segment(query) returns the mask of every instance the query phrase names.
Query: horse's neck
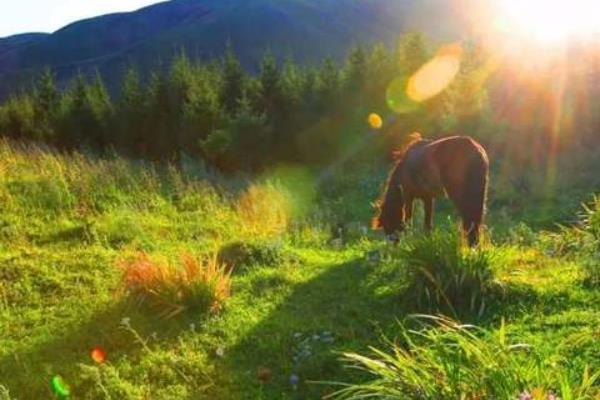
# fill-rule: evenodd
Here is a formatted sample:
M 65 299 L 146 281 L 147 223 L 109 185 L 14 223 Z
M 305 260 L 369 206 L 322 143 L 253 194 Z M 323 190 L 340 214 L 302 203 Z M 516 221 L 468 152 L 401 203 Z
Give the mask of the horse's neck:
M 408 149 L 404 158 L 404 167 L 408 174 L 412 177 L 416 176 L 418 174 L 420 167 L 420 161 L 422 158 L 425 149 L 425 145 L 429 142 L 428 141 L 422 140 L 412 146 Z

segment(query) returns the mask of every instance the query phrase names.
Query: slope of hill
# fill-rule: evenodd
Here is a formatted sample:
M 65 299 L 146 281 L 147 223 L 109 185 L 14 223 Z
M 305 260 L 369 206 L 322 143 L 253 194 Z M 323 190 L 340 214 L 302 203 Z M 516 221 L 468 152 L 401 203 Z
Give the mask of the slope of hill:
M 144 8 L 134 12 L 106 15 L 73 23 L 50 35 L 22 35 L 16 38 L 0 39 L 0 96 L 25 83 L 44 66 L 50 66 L 56 70 L 60 80 L 65 80 L 79 71 L 92 73 L 96 68 L 106 77 L 109 87 L 117 80 L 126 65 L 132 63 L 140 65 L 142 70 L 155 68 L 183 49 L 193 57 L 204 59 L 220 55 L 229 39 L 244 65 L 251 70 L 255 68 L 263 52 L 269 47 L 279 58 L 290 54 L 298 61 L 309 63 L 330 55 L 338 59 L 344 56 L 351 45 L 358 42 L 369 43 L 376 41 L 391 42 L 402 32 L 411 29 L 420 29 L 435 37 L 449 37 L 459 29 L 446 21 L 455 21 L 455 18 L 446 18 L 451 12 L 451 2 L 439 0 L 357 0 L 350 2 L 338 0 L 311 1 L 305 0 L 254 0 L 250 2 L 239 0 L 173 0 Z
M 422 260 L 405 251 L 423 242 L 419 233 L 405 235 L 397 246 L 387 246 L 378 234 L 361 230 L 371 213 L 370 201 L 376 196 L 386 171 L 348 172 L 328 180 L 323 185 L 338 188 L 326 199 L 320 193 L 309 205 L 309 213 L 285 227 L 287 197 L 280 190 L 299 188 L 297 178 L 275 182 L 237 182 L 207 175 L 191 175 L 116 158 L 100 160 L 79 155 L 65 155 L 0 142 L 0 195 L 4 205 L 0 210 L 0 395 L 4 399 L 51 399 L 49 380 L 60 375 L 76 399 L 320 399 L 340 387 L 324 382 L 365 381 L 374 378 L 343 367 L 339 354 L 349 351 L 368 352 L 369 345 L 386 349 L 400 333 L 400 324 L 411 314 L 426 312 L 428 308 L 413 301 L 422 292 L 408 290 L 411 272 L 426 267 L 439 248 L 420 246 Z M 521 356 L 525 367 L 533 360 L 544 372 L 539 376 L 526 369 L 506 389 L 514 395 L 497 398 L 516 399 L 521 391 L 552 387 L 560 398 L 582 400 L 596 397 L 568 397 L 567 384 L 576 391 L 586 364 L 591 378 L 599 369 L 600 290 L 583 284 L 586 264 L 597 259 L 596 250 L 586 255 L 578 229 L 550 235 L 523 226 L 533 216 L 523 219 L 490 202 L 490 242 L 474 254 L 491 263 L 503 290 L 500 298 L 485 293 L 487 306 L 465 316 L 465 322 L 480 325 L 486 333 L 468 359 L 445 341 L 441 358 L 422 357 L 409 367 L 421 371 L 430 359 L 437 364 L 436 373 L 465 360 L 490 378 L 476 382 L 479 398 L 492 398 L 488 389 L 498 380 L 515 374 L 514 364 L 478 364 L 481 345 L 506 337 L 506 343 L 528 343 L 527 351 L 493 352 L 504 361 L 507 355 Z M 180 251 L 202 257 L 215 249 L 237 249 L 231 296 L 218 315 L 206 315 L 190 309 L 170 318 L 123 292 L 122 261 L 142 252 L 157 260 L 177 260 Z M 326 219 L 307 216 L 339 215 L 343 204 L 352 212 L 343 238 L 334 241 Z M 98 364 L 89 355 L 96 345 L 105 350 L 107 363 Z M 453 246 L 438 268 L 463 258 Z M 566 207 L 561 196 L 552 196 L 555 207 L 546 214 L 554 215 Z M 470 373 L 451 389 L 463 391 L 472 379 Z M 440 210 L 436 226 L 442 226 L 450 210 Z M 527 199 L 533 211 L 541 208 L 533 193 Z M 365 260 L 365 254 L 384 254 L 379 261 Z M 463 284 L 464 294 L 474 289 L 469 278 Z M 497 233 L 503 228 L 511 233 L 503 238 Z M 442 232 L 457 230 L 453 222 Z M 493 170 L 492 182 L 497 182 L 498 170 Z M 560 193 L 576 193 L 561 186 Z M 303 180 L 311 187 L 310 173 Z
M 10 52 L 21 49 L 25 46 L 29 44 L 36 43 L 49 35 L 45 33 L 26 33 L 7 37 L 3 38 L 0 38 L 0 57 L 6 56 Z

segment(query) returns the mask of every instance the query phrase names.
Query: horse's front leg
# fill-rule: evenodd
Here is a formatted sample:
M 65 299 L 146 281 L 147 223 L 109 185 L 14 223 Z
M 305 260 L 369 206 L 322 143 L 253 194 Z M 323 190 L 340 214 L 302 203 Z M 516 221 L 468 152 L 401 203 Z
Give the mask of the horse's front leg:
M 413 208 L 413 198 L 407 198 L 405 202 L 404 206 L 405 224 L 410 225 L 412 220 Z
M 425 198 L 423 199 L 424 207 L 424 223 L 425 231 L 427 232 L 431 232 L 433 225 L 433 210 L 434 202 L 433 198 Z

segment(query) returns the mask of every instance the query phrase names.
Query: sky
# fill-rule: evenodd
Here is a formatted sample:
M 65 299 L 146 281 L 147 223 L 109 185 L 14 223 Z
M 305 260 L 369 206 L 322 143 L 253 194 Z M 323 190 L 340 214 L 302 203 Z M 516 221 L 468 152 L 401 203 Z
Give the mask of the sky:
M 161 1 L 159 0 L 0 0 L 2 4 L 0 15 L 0 37 L 9 36 L 15 34 L 29 32 L 53 32 L 70 23 L 78 20 L 108 13 L 124 11 L 131 11 Z

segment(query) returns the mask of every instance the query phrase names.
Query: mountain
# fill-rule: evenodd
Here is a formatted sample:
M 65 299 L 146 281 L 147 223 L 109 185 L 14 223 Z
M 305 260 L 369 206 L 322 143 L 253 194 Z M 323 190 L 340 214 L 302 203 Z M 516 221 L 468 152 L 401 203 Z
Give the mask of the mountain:
M 26 34 L 0 39 L 0 98 L 17 88 L 29 85 L 32 79 L 44 66 L 50 66 L 56 72 L 60 82 L 64 82 L 78 72 L 92 73 L 97 69 L 104 77 L 110 89 L 116 87 L 126 67 L 133 63 L 143 71 L 159 68 L 169 62 L 175 54 L 183 50 L 192 58 L 207 59 L 221 55 L 230 40 L 245 68 L 255 71 L 263 53 L 270 48 L 277 57 L 292 56 L 297 62 L 314 63 L 327 56 L 342 59 L 354 43 L 392 42 L 404 31 L 418 29 L 435 38 L 456 37 L 460 30 L 453 12 L 452 2 L 447 0 L 173 0 L 153 5 L 133 12 L 111 14 L 75 22 L 51 34 Z

